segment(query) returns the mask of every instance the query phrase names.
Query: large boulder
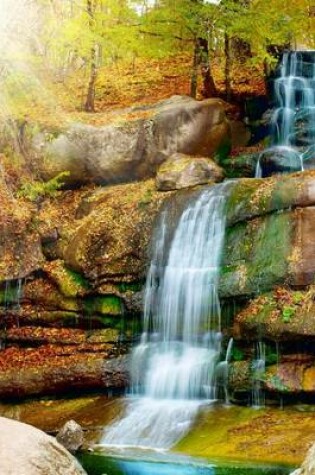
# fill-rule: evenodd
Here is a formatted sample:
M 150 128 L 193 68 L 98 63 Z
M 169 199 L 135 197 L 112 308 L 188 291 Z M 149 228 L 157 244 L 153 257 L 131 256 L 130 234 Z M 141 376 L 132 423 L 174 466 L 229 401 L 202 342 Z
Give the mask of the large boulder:
M 223 171 L 214 161 L 208 158 L 198 157 L 193 157 L 183 154 L 175 153 L 159 167 L 156 179 L 157 190 L 164 191 L 176 190 L 204 184 L 222 181 L 223 177 Z
M 71 172 L 66 183 L 74 185 L 81 183 L 113 183 L 128 182 L 149 177 L 154 175 L 158 166 L 175 152 L 208 157 L 226 153 L 229 148 L 230 138 L 229 125 L 226 119 L 222 101 L 215 99 L 211 99 L 200 102 L 188 97 L 176 96 L 151 107 L 147 107 L 144 111 L 134 111 L 134 115 L 141 117 L 145 113 L 145 118 L 116 123 L 100 127 L 81 124 L 74 124 L 65 132 L 55 136 L 48 133 L 42 133 L 34 138 L 33 147 L 37 155 L 37 166 L 42 177 L 46 180 L 51 178 L 64 171 Z
M 86 473 L 72 455 L 52 437 L 48 436 L 43 432 L 29 425 L 1 417 L 0 420 L 0 471 L 2 475 L 86 475 Z

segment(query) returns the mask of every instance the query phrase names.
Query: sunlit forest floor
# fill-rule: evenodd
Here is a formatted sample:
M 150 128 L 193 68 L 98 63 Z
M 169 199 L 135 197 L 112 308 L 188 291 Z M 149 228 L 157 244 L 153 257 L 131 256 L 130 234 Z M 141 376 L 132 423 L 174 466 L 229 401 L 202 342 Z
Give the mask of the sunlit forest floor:
M 36 84 L 25 89 L 14 81 L 11 85 L 11 108 L 20 119 L 26 118 L 30 122 L 35 122 L 44 126 L 54 126 L 59 127 L 62 122 L 73 121 L 81 121 L 96 125 L 104 125 L 107 121 L 138 118 L 143 112 L 126 113 L 116 110 L 134 106 L 139 106 L 156 102 L 174 95 L 188 95 L 190 91 L 190 81 L 192 61 L 191 55 L 174 56 L 162 59 L 138 59 L 133 63 L 121 60 L 99 69 L 95 93 L 95 113 L 89 113 L 83 112 L 89 79 L 86 72 L 77 69 L 71 73 L 58 72 L 53 75 L 48 71 L 36 71 Z M 265 93 L 265 87 L 262 68 L 256 66 L 234 63 L 232 70 L 232 101 L 236 104 L 240 104 L 244 98 Z M 219 57 L 213 61 L 212 69 L 218 93 L 221 98 L 225 98 L 224 59 Z M 197 99 L 202 99 L 201 90 L 201 78 L 199 77 Z

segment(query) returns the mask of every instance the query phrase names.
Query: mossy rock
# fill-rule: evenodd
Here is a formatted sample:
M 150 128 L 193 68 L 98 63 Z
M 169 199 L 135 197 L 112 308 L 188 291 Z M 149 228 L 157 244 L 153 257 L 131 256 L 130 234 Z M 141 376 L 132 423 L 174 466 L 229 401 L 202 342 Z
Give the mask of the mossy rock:
M 253 300 L 235 317 L 233 330 L 233 334 L 235 338 L 246 340 L 256 340 L 258 337 L 275 341 L 306 341 L 307 339 L 311 342 L 315 337 L 315 305 L 313 300 L 314 292 L 313 287 L 307 291 L 298 291 L 287 288 L 278 288 L 274 291 L 260 296 Z
M 223 177 L 223 171 L 214 161 L 209 158 L 203 157 L 195 157 L 178 153 L 175 153 L 160 166 L 156 178 L 156 185 L 158 190 L 163 191 L 175 190 L 179 189 L 188 188 L 193 186 L 222 181 Z
M 45 264 L 43 268 L 48 274 L 49 276 L 57 286 L 61 293 L 66 297 L 76 297 L 84 295 L 90 288 L 89 282 L 80 274 L 66 267 L 62 260 L 55 260 Z
M 23 300 L 47 310 L 59 310 L 71 312 L 79 312 L 80 308 L 80 301 L 76 297 L 65 297 L 51 281 L 44 278 L 38 278 L 26 282 L 23 288 Z
M 291 253 L 292 229 L 292 217 L 290 212 L 280 214 L 275 213 L 262 218 L 240 223 L 227 229 L 223 255 L 223 265 L 220 280 L 219 290 L 221 297 L 227 297 L 241 295 L 252 295 L 265 290 L 270 290 L 277 284 L 285 282 L 288 277 L 289 262 L 288 260 Z
M 122 300 L 118 297 L 114 295 L 108 295 L 106 296 L 101 296 L 89 297 L 83 300 L 82 304 L 84 313 L 91 315 L 98 314 L 106 316 L 119 316 L 123 315 L 123 305 Z
M 146 269 L 149 245 L 158 213 L 164 201 L 169 194 L 156 191 L 153 180 L 144 182 L 113 186 L 100 189 L 85 199 L 77 211 L 78 221 L 77 227 L 72 234 L 65 237 L 61 251 L 63 255 L 66 265 L 94 283 L 95 287 L 107 282 L 113 283 L 141 281 L 144 277 Z
M 227 178 L 242 178 L 246 177 L 251 178 L 255 176 L 256 165 L 258 158 L 258 153 L 251 153 L 249 154 L 240 155 L 235 157 L 229 156 L 220 161 L 220 164 L 224 170 Z

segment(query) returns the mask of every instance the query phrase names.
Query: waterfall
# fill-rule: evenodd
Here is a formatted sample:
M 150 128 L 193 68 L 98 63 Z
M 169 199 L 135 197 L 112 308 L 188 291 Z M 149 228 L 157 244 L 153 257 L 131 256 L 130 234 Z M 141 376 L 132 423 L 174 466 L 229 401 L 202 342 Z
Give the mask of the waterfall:
M 264 376 L 265 372 L 266 360 L 266 350 L 265 343 L 261 341 L 258 341 L 254 348 L 255 357 L 252 363 L 252 407 L 256 408 L 265 407 L 265 396 L 264 391 L 262 387 L 262 380 Z
M 225 359 L 223 361 L 219 362 L 216 368 L 216 384 L 223 394 L 223 398 L 225 402 L 225 404 L 229 404 L 230 400 L 228 390 L 229 366 L 232 353 L 233 344 L 234 342 L 233 338 L 230 338 L 227 346 Z
M 221 342 L 220 307 L 217 292 L 221 255 L 225 231 L 225 208 L 226 196 L 229 185 L 225 183 L 201 192 L 197 198 L 185 209 L 180 217 L 170 244 L 167 223 L 168 217 L 166 212 L 162 213 L 161 222 L 156 234 L 154 252 L 148 273 L 145 292 L 144 331 L 140 344 L 133 352 L 132 365 L 132 396 L 129 401 L 125 417 L 115 423 L 105 431 L 101 444 L 110 445 L 151 447 L 165 449 L 170 447 L 187 432 L 201 405 L 216 398 L 215 375 L 215 367 L 220 354 Z
M 315 142 L 315 131 L 314 127 L 315 111 L 315 96 L 314 92 L 315 72 L 315 66 L 314 61 L 308 62 L 302 52 L 288 52 L 284 53 L 280 70 L 280 76 L 275 82 L 275 99 L 277 107 L 273 115 L 272 120 L 273 140 L 274 144 L 293 146 L 313 145 Z M 303 133 L 301 133 L 300 127 L 303 122 Z
M 302 171 L 307 164 L 308 158 L 314 158 L 315 146 L 315 68 L 314 55 L 305 51 L 285 52 L 280 67 L 279 76 L 274 83 L 274 95 L 276 107 L 271 118 L 271 147 L 263 151 L 258 160 L 256 171 L 256 177 L 268 176 L 274 172 L 287 172 Z M 263 174 L 262 163 L 266 164 L 267 171 Z

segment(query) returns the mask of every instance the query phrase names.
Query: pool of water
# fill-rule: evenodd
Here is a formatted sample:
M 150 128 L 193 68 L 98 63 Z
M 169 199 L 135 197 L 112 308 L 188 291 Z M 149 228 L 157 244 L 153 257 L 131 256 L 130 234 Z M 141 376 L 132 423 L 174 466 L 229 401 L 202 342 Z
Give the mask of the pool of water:
M 149 458 L 144 460 L 139 458 L 127 458 L 101 454 L 89 454 L 80 455 L 79 460 L 89 475 L 264 475 L 287 475 L 293 470 L 287 467 L 275 466 L 265 466 L 257 465 L 253 466 L 247 465 L 240 465 L 231 463 L 222 465 L 215 463 L 200 462 L 196 459 L 172 456 L 163 458 L 164 457 Z

